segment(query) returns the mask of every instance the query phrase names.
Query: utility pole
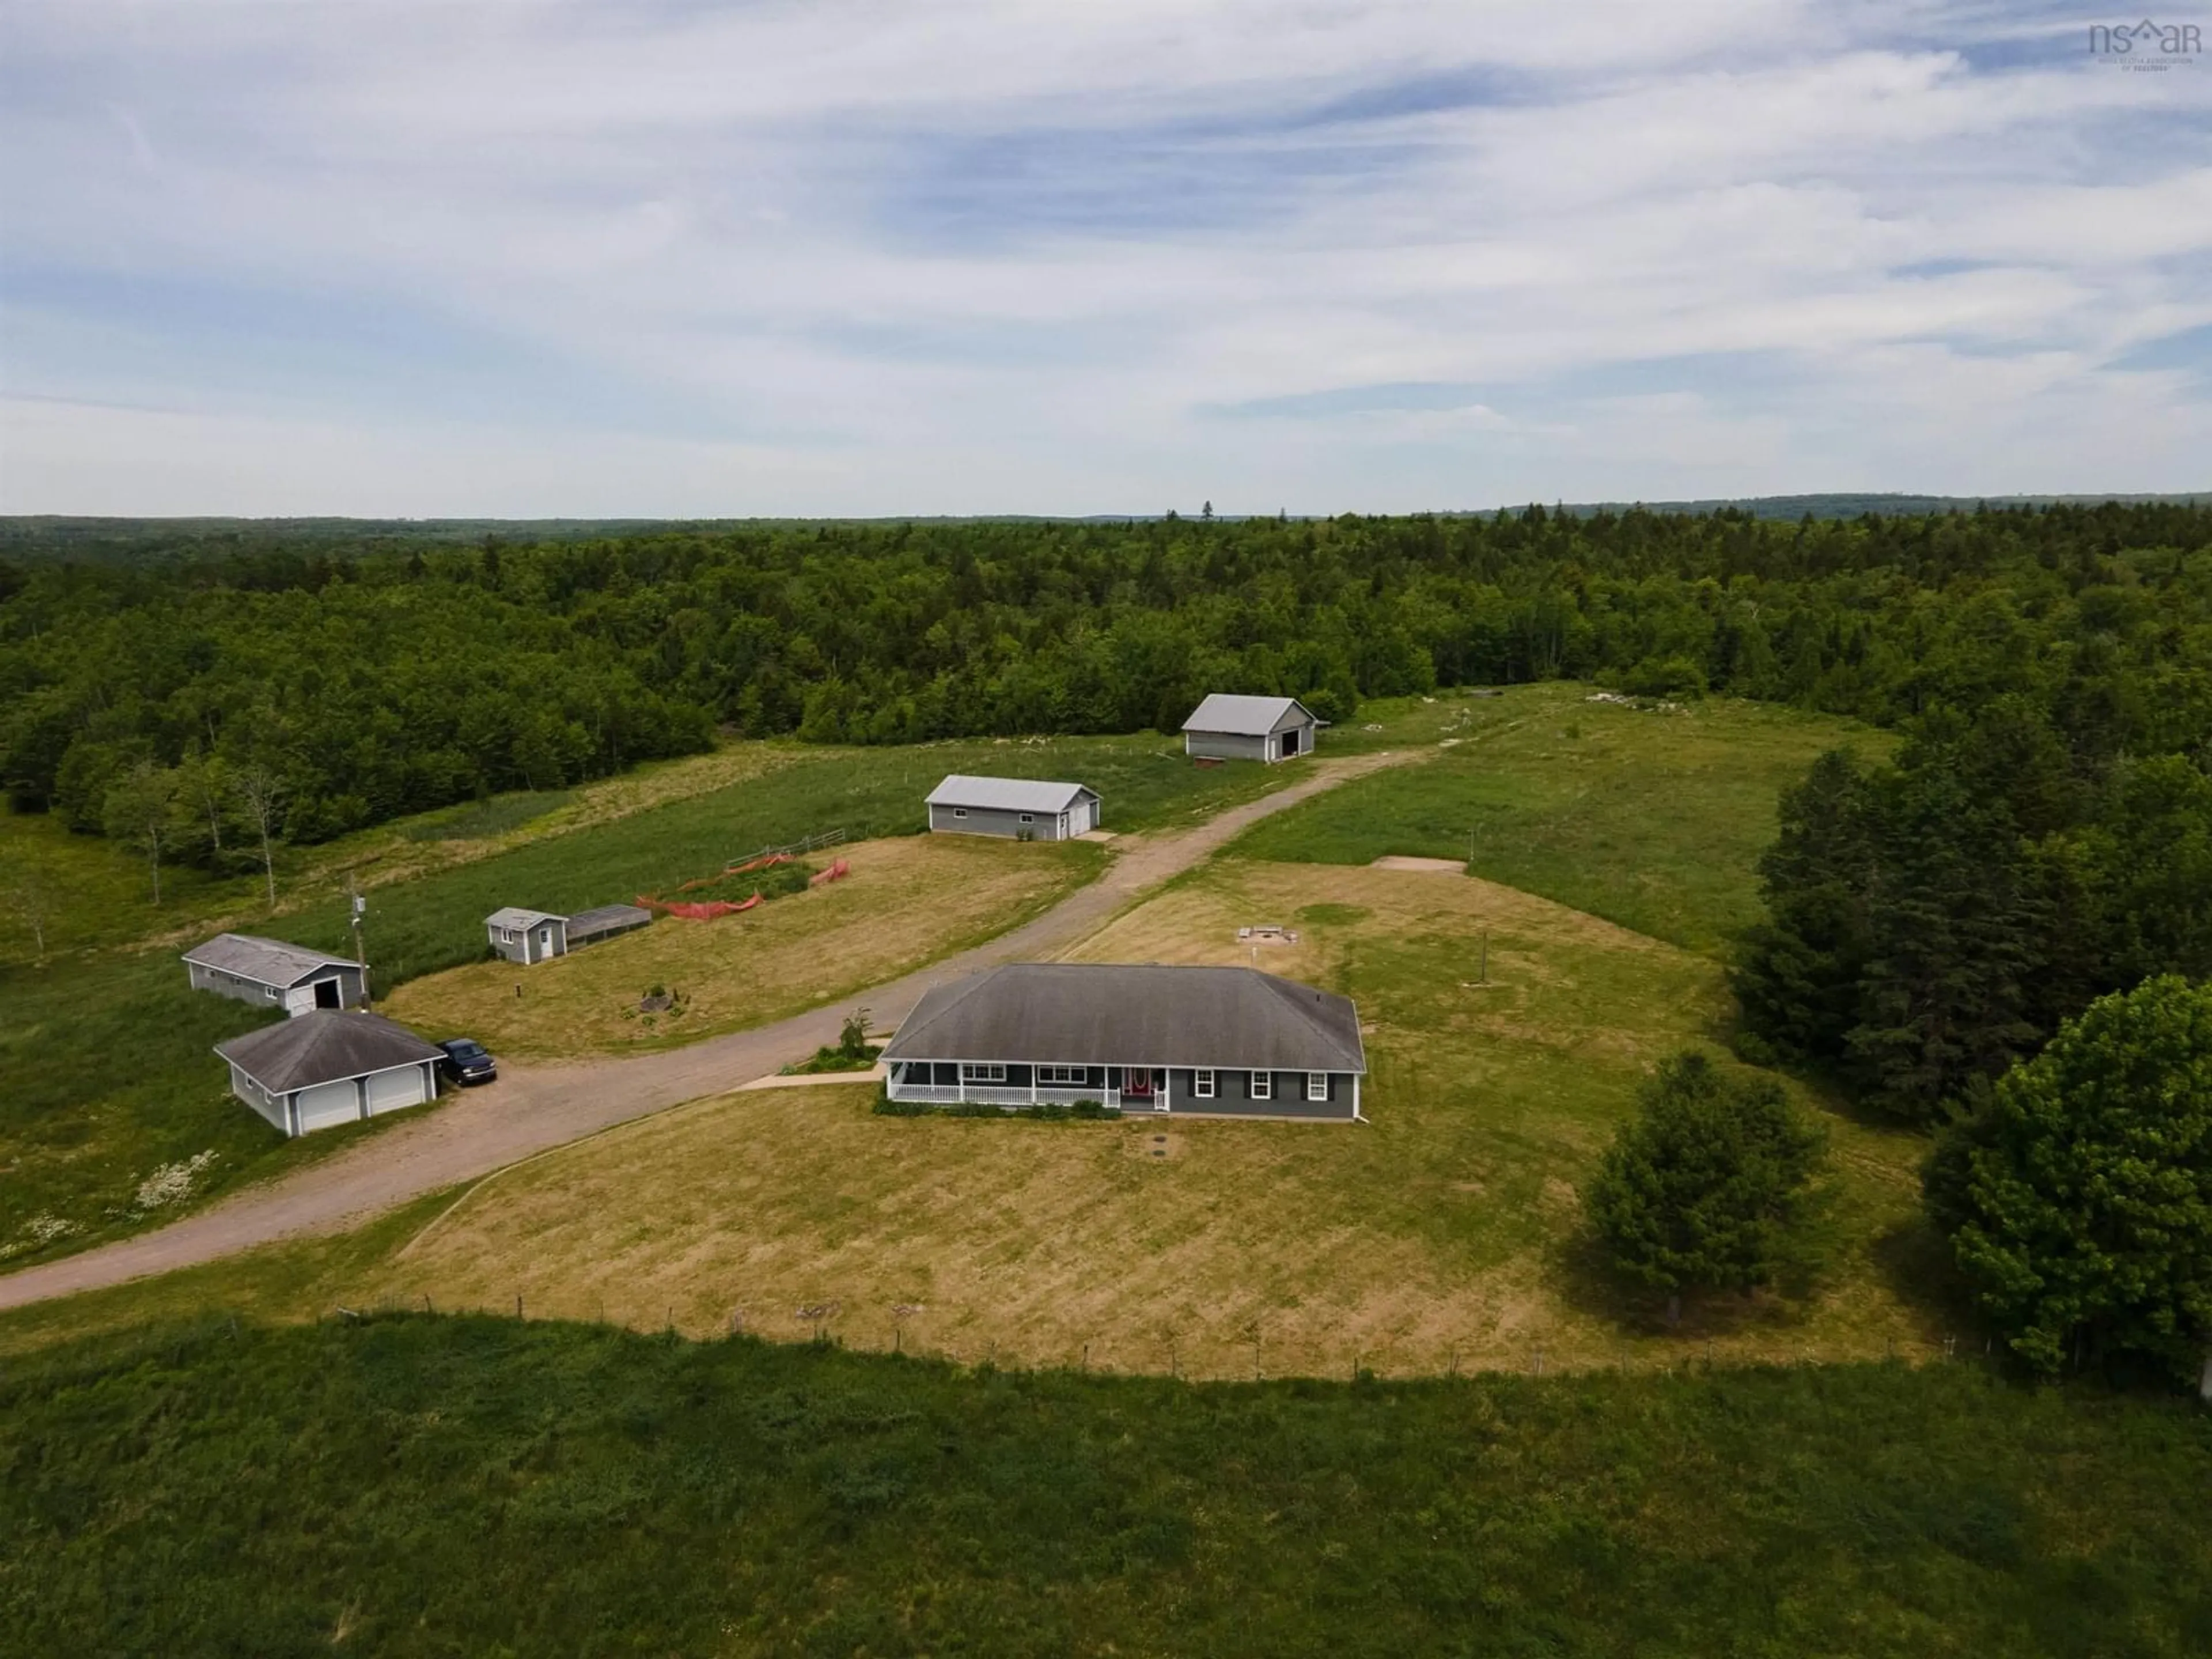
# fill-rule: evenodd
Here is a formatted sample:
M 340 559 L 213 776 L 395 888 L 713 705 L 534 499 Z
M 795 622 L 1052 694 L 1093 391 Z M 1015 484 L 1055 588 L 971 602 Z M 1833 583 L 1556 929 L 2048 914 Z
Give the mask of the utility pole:
M 364 1009 L 371 1008 L 373 1004 L 364 949 L 362 931 L 366 899 L 358 892 L 355 878 L 349 873 L 348 884 L 350 923 L 356 950 L 356 963 L 361 970 L 362 1004 Z

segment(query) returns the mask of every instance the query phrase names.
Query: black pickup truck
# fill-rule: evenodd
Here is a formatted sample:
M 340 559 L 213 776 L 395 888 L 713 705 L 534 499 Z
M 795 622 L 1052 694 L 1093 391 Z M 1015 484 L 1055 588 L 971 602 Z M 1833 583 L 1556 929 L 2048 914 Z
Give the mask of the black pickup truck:
M 457 1038 L 436 1043 L 444 1057 L 440 1063 L 440 1070 L 452 1080 L 464 1086 L 494 1080 L 498 1073 L 495 1059 L 474 1039 Z

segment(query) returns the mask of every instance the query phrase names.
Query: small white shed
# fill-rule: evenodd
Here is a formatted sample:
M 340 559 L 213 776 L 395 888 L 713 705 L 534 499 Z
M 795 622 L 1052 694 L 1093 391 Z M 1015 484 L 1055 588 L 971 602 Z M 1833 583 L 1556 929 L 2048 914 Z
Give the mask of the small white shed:
M 559 915 L 511 907 L 499 909 L 485 918 L 489 942 L 493 950 L 508 960 L 527 965 L 567 953 L 567 917 Z

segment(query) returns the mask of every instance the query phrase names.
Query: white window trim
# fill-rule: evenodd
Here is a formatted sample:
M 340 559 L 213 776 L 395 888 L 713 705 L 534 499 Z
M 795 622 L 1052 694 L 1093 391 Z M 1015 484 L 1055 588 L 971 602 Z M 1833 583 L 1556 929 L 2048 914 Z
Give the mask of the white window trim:
M 1256 1100 L 1272 1099 L 1272 1073 L 1266 1071 L 1254 1071 L 1249 1075 L 1249 1087 L 1250 1097 Z
M 1307 1073 L 1306 1090 L 1306 1098 L 1309 1103 L 1325 1102 L 1329 1098 L 1328 1073 L 1317 1072 Z
M 1042 1085 L 1059 1086 L 1085 1086 L 1087 1076 L 1087 1068 L 1080 1066 L 1060 1066 L 1045 1065 L 1037 1067 L 1037 1081 Z
M 961 1080 L 967 1083 L 1004 1083 L 1006 1077 L 1006 1066 L 1002 1063 L 980 1063 L 961 1062 Z
M 1021 824 L 1030 824 L 1034 823 L 1034 815 L 1030 813 L 1020 813 L 1018 820 Z
M 280 988 L 273 986 L 264 986 L 264 998 L 270 1000 L 276 1000 L 279 999 L 281 994 Z
M 1193 1087 L 1194 1097 L 1202 1099 L 1213 1099 L 1216 1093 L 1216 1074 L 1214 1069 L 1194 1069 Z

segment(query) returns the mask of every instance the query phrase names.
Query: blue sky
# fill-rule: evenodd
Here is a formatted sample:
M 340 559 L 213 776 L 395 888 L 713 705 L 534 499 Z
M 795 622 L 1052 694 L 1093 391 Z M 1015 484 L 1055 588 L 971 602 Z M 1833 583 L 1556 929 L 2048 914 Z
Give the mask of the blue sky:
M 2212 56 L 2145 73 L 2092 55 L 2089 14 L 2014 4 L 1547 3 L 1022 3 L 552 0 L 11 0 L 0 9 L 0 511 L 666 516 L 903 513 L 1421 510 L 1557 499 L 1660 499 L 1833 489 L 1982 493 L 2208 489 L 2212 471 Z

